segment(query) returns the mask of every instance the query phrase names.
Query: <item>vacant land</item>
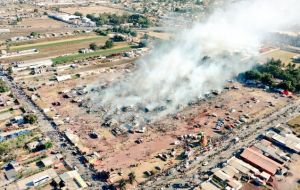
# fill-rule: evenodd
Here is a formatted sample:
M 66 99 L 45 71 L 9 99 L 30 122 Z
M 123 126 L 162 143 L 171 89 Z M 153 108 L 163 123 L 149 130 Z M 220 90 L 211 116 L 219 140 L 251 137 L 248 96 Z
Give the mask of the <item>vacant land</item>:
M 300 114 L 299 116 L 289 121 L 288 124 L 292 129 L 293 131 L 294 129 L 295 134 L 296 132 L 298 136 L 300 133 Z
M 94 14 L 105 13 L 117 14 L 120 15 L 126 13 L 125 11 L 117 8 L 108 7 L 104 6 L 91 6 L 89 7 L 74 7 L 62 8 L 61 11 L 71 14 L 74 14 L 75 12 L 79 12 L 85 15 L 87 14 L 91 14 L 96 13 Z

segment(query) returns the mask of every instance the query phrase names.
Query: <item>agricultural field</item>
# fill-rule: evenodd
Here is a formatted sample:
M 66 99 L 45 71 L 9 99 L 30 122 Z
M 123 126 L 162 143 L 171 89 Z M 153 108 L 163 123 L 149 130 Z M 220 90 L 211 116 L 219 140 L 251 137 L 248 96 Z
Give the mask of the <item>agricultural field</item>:
M 79 12 L 85 15 L 87 14 L 91 14 L 108 13 L 114 14 L 121 15 L 125 13 L 126 13 L 126 11 L 116 8 L 109 7 L 103 6 L 90 6 L 88 7 L 72 7 L 62 8 L 61 11 L 64 12 L 71 14 L 74 14 L 75 12 Z
M 298 54 L 282 50 L 276 50 L 274 51 L 270 51 L 270 52 L 263 55 L 261 59 L 264 61 L 267 59 L 269 59 L 273 58 L 277 60 L 278 59 L 280 59 L 283 63 L 287 65 L 287 64 L 292 63 L 292 58 L 297 55 L 298 55 Z
M 79 49 L 84 48 L 88 48 L 91 43 L 95 43 L 98 45 L 103 45 L 108 38 L 109 37 L 103 37 L 95 35 L 87 35 L 85 36 L 79 36 L 70 38 L 54 40 L 38 42 L 29 44 L 16 45 L 10 46 L 10 50 L 13 51 L 17 51 L 29 49 L 36 49 L 40 52 L 39 53 L 15 58 L 9 58 L 5 60 L 7 61 L 20 61 L 43 58 L 51 58 L 61 56 L 66 54 L 70 54 L 77 53 Z
M 54 46 L 65 46 L 72 45 L 85 42 L 93 42 L 98 40 L 99 39 L 103 39 L 101 38 L 103 37 L 91 35 L 93 36 L 89 36 L 77 37 L 68 39 L 64 39 L 52 41 L 40 42 L 28 44 L 20 45 L 16 44 L 10 47 L 10 50 L 16 51 L 20 51 L 30 49 L 36 49 L 40 50 Z
M 120 44 L 111 49 L 103 50 L 99 50 L 97 51 L 84 54 L 77 54 L 65 56 L 54 58 L 52 59 L 54 64 L 59 64 L 67 62 L 70 62 L 76 60 L 80 60 L 96 56 L 106 56 L 112 54 L 118 53 L 132 49 L 131 48 L 131 47 L 125 44 Z

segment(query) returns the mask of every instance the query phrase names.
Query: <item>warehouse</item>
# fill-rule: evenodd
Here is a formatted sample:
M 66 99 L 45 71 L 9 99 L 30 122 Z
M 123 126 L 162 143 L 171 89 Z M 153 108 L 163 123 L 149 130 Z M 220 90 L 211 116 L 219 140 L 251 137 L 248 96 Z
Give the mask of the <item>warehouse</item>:
M 275 175 L 278 170 L 279 170 L 281 165 L 278 163 L 263 155 L 259 152 L 255 150 L 252 148 L 247 148 L 246 151 L 245 149 L 241 155 L 241 156 L 244 160 L 268 173 L 272 175 Z

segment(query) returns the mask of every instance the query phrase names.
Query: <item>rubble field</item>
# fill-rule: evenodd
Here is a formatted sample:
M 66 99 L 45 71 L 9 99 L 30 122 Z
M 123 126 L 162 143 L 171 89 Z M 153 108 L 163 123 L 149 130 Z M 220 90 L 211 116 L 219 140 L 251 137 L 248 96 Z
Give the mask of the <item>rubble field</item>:
M 96 151 L 98 162 L 92 166 L 99 170 L 106 170 L 116 174 L 111 176 L 111 181 L 116 181 L 120 179 L 123 174 L 127 174 L 132 171 L 136 173 L 138 181 L 146 180 L 145 171 L 155 170 L 154 168 L 166 169 L 177 163 L 181 160 L 180 156 L 183 151 L 183 143 L 177 138 L 187 135 L 193 136 L 201 132 L 210 139 L 221 137 L 221 135 L 242 124 L 259 118 L 270 113 L 287 104 L 291 101 L 289 97 L 283 97 L 278 94 L 271 94 L 260 89 L 250 88 L 244 86 L 236 82 L 229 82 L 222 92 L 213 94 L 206 99 L 191 104 L 175 115 L 169 115 L 157 121 L 145 125 L 139 130 L 131 130 L 124 132 L 122 126 L 103 126 L 104 120 L 99 113 L 90 111 L 84 107 L 85 96 L 82 94 L 88 94 L 90 89 L 89 86 L 108 83 L 121 77 L 128 71 L 124 65 L 85 77 L 42 86 L 33 93 L 38 94 L 45 107 L 50 110 L 47 114 L 53 118 L 59 123 L 59 129 L 62 131 L 69 131 L 79 137 L 80 143 L 85 149 L 87 156 Z M 170 151 L 176 152 L 174 157 L 163 160 L 157 156 Z M 96 138 L 91 136 L 96 133 Z

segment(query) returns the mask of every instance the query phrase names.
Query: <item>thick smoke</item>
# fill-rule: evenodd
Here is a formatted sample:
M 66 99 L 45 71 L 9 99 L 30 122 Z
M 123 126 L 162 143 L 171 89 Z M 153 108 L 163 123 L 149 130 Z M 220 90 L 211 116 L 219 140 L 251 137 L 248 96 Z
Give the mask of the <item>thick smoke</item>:
M 164 43 L 154 49 L 150 55 L 140 59 L 137 64 L 137 69 L 130 75 L 119 81 L 115 82 L 108 88 L 96 94 L 92 99 L 94 105 L 102 107 L 109 107 L 112 111 L 116 108 L 129 107 L 152 116 L 154 112 L 160 116 L 164 114 L 173 113 L 182 105 L 187 105 L 190 101 L 195 101 L 213 90 L 222 89 L 227 80 L 231 79 L 241 72 L 251 68 L 252 64 L 249 58 L 258 55 L 258 51 L 261 46 L 264 39 L 269 32 L 285 29 L 287 27 L 294 24 L 299 23 L 300 13 L 300 0 L 248 0 L 234 3 L 221 9 L 217 10 L 202 23 L 196 23 L 191 29 L 186 29 L 182 32 L 171 42 Z M 117 115 L 113 111 L 109 114 Z M 124 112 L 122 117 L 126 117 Z

